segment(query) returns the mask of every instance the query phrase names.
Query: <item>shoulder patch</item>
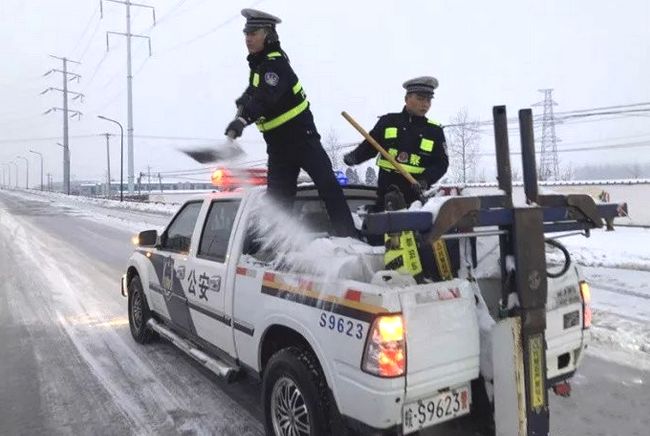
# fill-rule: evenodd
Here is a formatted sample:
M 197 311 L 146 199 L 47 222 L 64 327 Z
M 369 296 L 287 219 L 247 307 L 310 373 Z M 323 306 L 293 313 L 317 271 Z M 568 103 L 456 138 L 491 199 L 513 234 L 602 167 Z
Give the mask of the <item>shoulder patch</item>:
M 279 81 L 279 77 L 276 73 L 272 72 L 266 72 L 264 75 L 264 81 L 270 86 L 277 86 L 277 85 Z

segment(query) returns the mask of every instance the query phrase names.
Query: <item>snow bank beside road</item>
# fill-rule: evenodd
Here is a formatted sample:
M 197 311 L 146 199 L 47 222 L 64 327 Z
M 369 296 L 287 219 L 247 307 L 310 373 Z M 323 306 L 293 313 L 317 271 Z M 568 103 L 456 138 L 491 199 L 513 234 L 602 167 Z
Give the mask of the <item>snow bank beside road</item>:
M 650 271 L 650 229 L 640 228 L 618 227 L 613 231 L 593 230 L 589 239 L 578 235 L 559 239 L 567 247 L 578 264 L 585 266 L 630 269 L 644 271 Z
M 61 209 L 63 213 L 79 216 L 92 221 L 105 224 L 118 229 L 134 233 L 150 229 L 162 230 L 179 206 L 152 203 L 122 202 L 115 200 L 101 199 L 73 196 L 57 193 L 26 190 L 3 190 L 2 193 L 10 195 L 18 199 L 23 199 L 32 203 L 37 202 L 50 205 L 55 208 Z
M 67 206 L 81 206 L 92 205 L 112 209 L 126 210 L 153 213 L 164 215 L 171 215 L 178 209 L 178 205 L 172 205 L 160 203 L 149 203 L 126 201 L 120 202 L 119 200 L 105 199 L 68 195 L 62 193 L 31 190 L 6 190 L 3 192 L 17 196 L 22 196 L 30 200 L 52 202 Z

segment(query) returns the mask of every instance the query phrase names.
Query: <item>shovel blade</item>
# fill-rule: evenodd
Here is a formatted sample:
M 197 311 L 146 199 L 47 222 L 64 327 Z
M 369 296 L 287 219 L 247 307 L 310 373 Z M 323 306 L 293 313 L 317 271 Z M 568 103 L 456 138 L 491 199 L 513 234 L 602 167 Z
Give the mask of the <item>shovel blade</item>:
M 181 151 L 196 161 L 203 164 L 217 163 L 237 158 L 245 154 L 241 147 L 235 141 L 230 141 L 222 146 L 214 147 L 203 147 L 192 149 L 182 149 Z

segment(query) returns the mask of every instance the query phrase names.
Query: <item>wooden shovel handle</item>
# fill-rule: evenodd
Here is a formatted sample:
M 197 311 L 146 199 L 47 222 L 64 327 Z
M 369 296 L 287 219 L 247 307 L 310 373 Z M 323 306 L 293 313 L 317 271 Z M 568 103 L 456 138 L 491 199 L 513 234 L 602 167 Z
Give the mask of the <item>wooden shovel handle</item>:
M 394 157 L 387 152 L 375 139 L 370 136 L 368 132 L 353 119 L 347 112 L 343 111 L 341 114 L 375 149 L 387 160 L 391 163 L 398 172 L 408 180 L 411 184 L 416 185 L 418 184 L 417 180 L 409 173 L 404 169 L 402 165 L 397 162 Z

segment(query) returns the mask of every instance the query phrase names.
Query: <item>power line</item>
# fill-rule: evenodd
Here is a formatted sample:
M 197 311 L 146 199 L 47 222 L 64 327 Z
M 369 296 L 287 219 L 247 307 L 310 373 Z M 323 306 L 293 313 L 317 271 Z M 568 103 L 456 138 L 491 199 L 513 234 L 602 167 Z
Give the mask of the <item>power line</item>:
M 99 12 L 99 6 L 96 6 L 86 25 L 84 29 L 71 52 L 72 53 L 74 54 L 79 47 L 87 32 L 89 30 L 93 20 L 98 12 Z M 83 57 L 83 52 L 81 56 L 80 57 L 80 61 Z M 91 36 L 90 41 L 94 35 L 94 33 L 93 32 L 93 36 Z
M 603 111 L 608 111 L 611 109 L 624 109 L 642 106 L 650 106 L 650 102 L 641 102 L 639 103 L 634 103 L 622 105 L 588 108 L 554 113 L 555 117 L 560 120 L 562 120 L 566 117 L 576 114 L 585 113 L 590 113 L 585 116 L 598 116 Z M 492 120 L 473 122 L 469 124 L 475 123 L 482 127 L 487 126 L 492 126 L 493 122 Z M 509 125 L 518 125 L 518 117 L 509 117 L 507 121 Z M 457 123 L 444 125 L 443 128 L 453 127 L 465 125 L 469 123 Z M 542 115 L 534 115 L 535 124 L 539 124 L 544 116 Z M 650 108 L 646 108 L 638 109 L 633 112 L 650 112 Z M 627 113 L 624 111 L 616 111 L 612 113 Z
M 0 143 L 20 143 L 36 141 L 40 142 L 41 141 L 56 141 L 61 139 L 60 136 L 53 136 L 51 137 L 41 137 L 19 138 L 8 138 L 0 139 Z M 69 135 L 69 138 L 73 138 L 77 139 L 86 138 L 102 137 L 105 134 L 85 134 L 81 135 Z
M 607 149 L 616 149 L 637 148 L 650 147 L 650 141 L 643 141 L 645 142 L 612 144 L 606 145 L 587 147 L 563 148 L 557 150 L 558 153 L 577 152 L 589 151 Z M 496 153 L 478 153 L 479 156 L 494 156 Z M 520 155 L 522 152 L 512 151 L 509 153 L 512 155 Z M 536 154 L 540 154 L 540 151 L 536 151 Z
M 196 36 L 190 39 L 180 43 L 166 50 L 161 51 L 156 57 L 159 57 L 171 52 L 175 51 L 188 45 L 192 44 L 197 41 L 202 39 L 223 28 L 235 20 L 240 17 L 240 14 L 234 14 L 216 26 L 207 31 Z M 249 8 L 252 8 L 263 2 L 265 0 L 257 0 L 250 5 Z
M 109 52 L 105 52 L 104 54 L 96 66 L 89 80 L 84 88 L 84 93 L 88 89 L 90 85 L 93 81 L 106 58 L 109 56 Z

